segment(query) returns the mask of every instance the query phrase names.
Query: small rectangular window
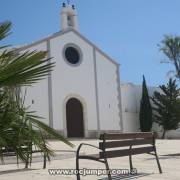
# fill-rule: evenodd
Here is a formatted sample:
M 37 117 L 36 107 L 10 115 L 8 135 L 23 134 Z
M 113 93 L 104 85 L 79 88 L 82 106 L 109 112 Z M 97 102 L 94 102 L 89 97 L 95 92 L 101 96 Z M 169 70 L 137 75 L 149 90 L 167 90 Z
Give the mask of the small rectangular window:
M 73 26 L 72 22 L 72 18 L 69 16 L 67 16 L 68 26 Z

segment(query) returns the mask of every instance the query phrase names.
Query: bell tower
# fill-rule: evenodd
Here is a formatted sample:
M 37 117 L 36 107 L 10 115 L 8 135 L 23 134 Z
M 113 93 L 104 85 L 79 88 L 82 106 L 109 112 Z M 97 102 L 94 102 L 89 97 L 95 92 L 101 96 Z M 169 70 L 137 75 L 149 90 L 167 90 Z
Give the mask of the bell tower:
M 78 31 L 78 28 L 77 13 L 74 5 L 70 5 L 69 0 L 68 3 L 64 3 L 62 4 L 61 17 L 61 30 L 64 31 L 70 28 L 74 29 L 74 30 Z

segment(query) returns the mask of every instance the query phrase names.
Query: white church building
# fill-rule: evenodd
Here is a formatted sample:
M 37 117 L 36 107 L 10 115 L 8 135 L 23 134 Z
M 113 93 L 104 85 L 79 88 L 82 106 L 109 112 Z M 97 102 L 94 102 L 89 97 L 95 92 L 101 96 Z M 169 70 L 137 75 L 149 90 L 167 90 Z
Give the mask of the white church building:
M 61 19 L 61 31 L 32 43 L 31 44 L 20 47 L 20 51 L 47 51 L 48 55 L 48 58 L 52 57 L 51 61 L 55 62 L 55 67 L 49 75 L 47 79 L 41 81 L 33 86 L 26 89 L 26 104 L 40 116 L 45 118 L 41 120 L 67 137 L 78 137 L 93 138 L 104 132 L 133 132 L 140 131 L 139 116 L 140 102 L 142 91 L 141 86 L 134 85 L 133 83 L 120 83 L 119 64 L 81 34 L 78 27 L 77 13 L 74 6 L 63 4 L 60 15 Z M 166 134 L 168 138 L 180 138 L 180 128 L 177 130 L 170 131 Z M 149 93 L 151 96 L 155 90 L 159 90 L 155 87 L 148 87 Z M 161 129 L 157 126 L 153 125 L 153 130 L 161 134 Z
M 27 92 L 26 103 L 31 106 L 31 109 L 37 111 L 37 115 L 44 117 L 44 122 L 68 137 L 97 137 L 99 133 L 106 132 L 122 132 L 123 129 L 120 83 L 119 70 L 119 64 L 97 47 L 79 32 L 78 25 L 77 14 L 74 6 L 63 3 L 63 5 L 60 16 L 61 16 L 61 31 L 28 45 L 22 46 L 20 49 L 21 52 L 26 51 L 31 51 L 35 50 L 48 52 L 48 58 L 52 57 L 51 61 L 55 62 L 55 67 L 47 79 L 43 80 L 32 87 L 28 87 Z

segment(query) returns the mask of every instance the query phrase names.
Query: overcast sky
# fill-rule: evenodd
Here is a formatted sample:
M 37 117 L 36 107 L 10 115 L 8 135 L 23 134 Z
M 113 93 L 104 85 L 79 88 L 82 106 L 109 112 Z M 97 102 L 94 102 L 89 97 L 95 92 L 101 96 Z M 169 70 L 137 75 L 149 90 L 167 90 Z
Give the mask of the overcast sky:
M 78 14 L 79 25 L 81 33 L 119 63 L 121 64 L 121 72 L 120 70 L 121 81 L 126 82 L 132 82 L 135 84 L 142 84 L 142 76 L 144 73 L 148 85 L 157 86 L 168 81 L 167 80 L 166 73 L 174 67 L 169 64 L 161 64 L 160 61 L 164 58 L 163 54 L 159 52 L 157 44 L 162 40 L 165 34 L 180 35 L 180 0 L 70 0 L 75 4 Z M 5 42 L 12 45 L 18 45 L 30 43 L 37 40 L 59 31 L 60 29 L 60 11 L 62 0 L 0 0 L 0 21 L 9 20 L 13 23 L 12 34 Z

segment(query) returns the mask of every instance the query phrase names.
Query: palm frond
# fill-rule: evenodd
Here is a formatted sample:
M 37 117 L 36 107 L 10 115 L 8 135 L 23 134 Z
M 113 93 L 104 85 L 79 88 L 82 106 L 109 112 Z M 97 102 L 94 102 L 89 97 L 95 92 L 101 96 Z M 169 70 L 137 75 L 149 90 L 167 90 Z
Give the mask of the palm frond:
M 6 22 L 1 23 L 0 26 L 0 40 L 4 39 L 6 37 L 10 34 L 9 32 L 11 28 L 11 22 L 6 21 Z
M 3 162 L 3 149 L 12 149 L 16 154 L 23 162 L 28 163 L 28 159 L 32 157 L 32 147 L 41 151 L 43 156 L 50 161 L 50 157 L 54 155 L 54 151 L 48 146 L 45 135 L 50 135 L 63 142 L 69 146 L 73 148 L 73 144 L 71 143 L 64 137 L 54 129 L 50 127 L 41 121 L 42 119 L 33 112 L 29 112 L 27 107 L 25 105 L 25 100 L 26 92 L 23 97 L 20 91 L 22 86 L 29 86 L 34 83 L 38 82 L 38 81 L 47 77 L 54 67 L 54 63 L 50 62 L 51 58 L 47 58 L 47 53 L 43 51 L 38 52 L 36 51 L 31 52 L 27 51 L 23 53 L 19 52 L 19 50 L 7 48 L 7 46 L 0 46 L 0 158 Z M 0 40 L 1 40 L 8 36 L 11 26 L 11 22 L 6 22 L 1 24 L 0 25 Z
M 35 118 L 30 115 L 30 116 L 27 115 L 28 118 L 30 122 L 36 125 L 42 130 L 50 135 L 54 136 L 54 137 L 68 145 L 72 147 L 73 147 L 75 146 L 71 143 L 65 138 L 55 130 L 47 125 L 41 121 L 39 121 L 39 120 Z
M 13 54 L 11 53 L 6 53 L 2 54 L 2 56 L 6 57 L 7 56 L 6 62 L 3 63 L 0 70 L 0 87 L 6 86 L 29 85 L 38 81 L 45 78 L 45 76 L 47 76 L 54 66 L 54 63 L 49 63 L 50 59 L 45 59 L 46 57 L 46 52 L 39 52 L 33 51 L 35 52 L 26 52 L 16 57 L 12 58 Z M 12 55 L 10 58 L 10 54 Z M 0 58 L 1 60 L 1 56 L 0 55 Z

